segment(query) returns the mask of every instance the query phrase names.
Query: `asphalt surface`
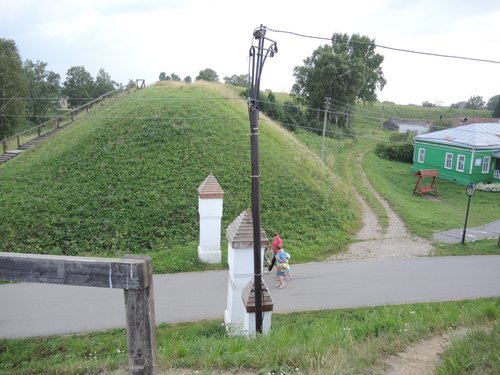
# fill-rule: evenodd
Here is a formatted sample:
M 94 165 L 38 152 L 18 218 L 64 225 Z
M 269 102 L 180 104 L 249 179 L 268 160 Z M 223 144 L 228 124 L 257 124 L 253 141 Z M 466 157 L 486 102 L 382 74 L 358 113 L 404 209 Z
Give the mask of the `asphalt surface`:
M 500 219 L 482 226 L 473 228 L 466 228 L 465 242 L 472 242 L 478 240 L 492 238 L 499 238 L 500 234 Z M 464 228 L 460 228 L 447 231 L 433 233 L 433 240 L 435 241 L 447 243 L 457 243 L 461 242 L 463 234 Z
M 500 256 L 465 256 L 461 257 L 430 257 L 368 261 L 343 261 L 292 265 L 293 278 L 284 289 L 274 288 L 274 274 L 263 276 L 273 299 L 275 313 L 353 307 L 480 298 L 500 296 Z M 6 338 L 57 335 L 95 331 L 103 329 L 125 327 L 125 315 L 123 291 L 118 289 L 110 289 L 40 284 L 19 283 L 0 285 L 0 338 Z M 227 271 L 202 272 L 154 275 L 155 315 L 157 324 L 195 321 L 207 319 L 223 319 L 226 306 L 228 275 Z

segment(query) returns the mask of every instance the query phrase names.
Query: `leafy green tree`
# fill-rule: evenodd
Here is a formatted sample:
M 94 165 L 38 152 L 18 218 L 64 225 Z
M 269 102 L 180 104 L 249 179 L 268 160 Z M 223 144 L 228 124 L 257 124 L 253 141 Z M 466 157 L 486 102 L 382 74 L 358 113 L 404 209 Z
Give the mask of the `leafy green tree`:
M 192 80 L 191 76 L 186 76 L 183 81 L 186 83 L 191 83 L 192 81 Z
M 219 78 L 217 74 L 213 69 L 207 68 L 205 69 L 200 71 L 198 76 L 194 79 L 197 80 L 202 80 L 212 82 L 219 82 Z
M 500 95 L 496 95 L 492 97 L 487 101 L 486 108 L 489 110 L 493 111 L 497 107 L 498 103 L 500 100 Z
M 26 78 L 24 73 L 21 59 L 14 41 L 0 38 L 0 140 L 8 136 L 20 121 L 25 110 L 25 102 L 24 98 L 27 94 L 27 85 Z
M 237 75 L 227 76 L 223 78 L 224 82 L 231 85 L 241 87 L 247 87 L 248 85 L 248 75 L 244 74 L 240 75 Z
M 27 79 L 28 89 L 28 99 L 27 101 L 28 109 L 32 117 L 31 121 L 38 123 L 42 122 L 47 113 L 50 108 L 54 108 L 55 104 L 61 93 L 60 80 L 60 75 L 46 69 L 47 63 L 39 61 L 35 62 L 28 59 L 24 64 L 24 71 Z
M 298 66 L 294 68 L 295 83 L 292 89 L 292 95 L 299 102 L 311 108 L 321 109 L 325 108 L 325 97 L 329 97 L 335 112 L 348 113 L 356 101 L 374 102 L 377 98 L 376 89 L 383 89 L 386 83 L 381 66 L 383 60 L 383 56 L 375 52 L 375 42 L 366 36 L 341 34 L 335 33 L 332 38 L 332 44 L 318 47 L 311 56 L 306 58 L 303 66 Z M 347 124 L 348 116 L 344 117 L 344 123 Z
M 159 80 L 162 81 L 166 80 L 166 74 L 165 72 L 161 72 L 159 76 Z
M 173 81 L 181 81 L 181 79 L 177 74 L 173 73 L 170 75 L 170 79 Z
M 116 82 L 112 80 L 109 74 L 102 68 L 100 68 L 95 80 L 94 84 L 93 97 L 96 98 L 109 92 L 115 90 L 119 86 Z
M 69 97 L 68 102 L 73 108 L 93 100 L 94 82 L 90 73 L 82 66 L 74 66 L 68 69 L 66 79 L 64 83 L 63 93 Z
M 436 105 L 428 101 L 424 101 L 423 103 L 422 101 L 422 106 L 425 107 L 435 107 Z
M 500 118 L 500 101 L 498 101 L 496 106 L 493 112 L 492 117 L 496 118 Z
M 471 96 L 467 102 L 465 104 L 465 108 L 468 109 L 482 109 L 485 107 L 485 103 L 482 97 L 483 96 L 479 96 L 475 95 L 477 96 Z

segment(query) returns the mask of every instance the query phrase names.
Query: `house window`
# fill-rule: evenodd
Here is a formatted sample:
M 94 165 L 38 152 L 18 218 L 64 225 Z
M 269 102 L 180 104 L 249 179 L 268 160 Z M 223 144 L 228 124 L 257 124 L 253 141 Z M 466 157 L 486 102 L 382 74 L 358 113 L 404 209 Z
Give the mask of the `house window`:
M 483 158 L 482 173 L 489 173 L 490 163 L 490 157 L 488 156 Z
M 464 171 L 465 163 L 465 155 L 458 155 L 457 168 L 456 170 L 460 172 L 462 172 Z
M 445 164 L 445 168 L 447 169 L 451 169 L 452 167 L 453 158 L 453 154 L 451 153 L 446 153 Z
M 419 148 L 418 161 L 420 163 L 424 163 L 425 157 L 425 149 L 423 148 Z

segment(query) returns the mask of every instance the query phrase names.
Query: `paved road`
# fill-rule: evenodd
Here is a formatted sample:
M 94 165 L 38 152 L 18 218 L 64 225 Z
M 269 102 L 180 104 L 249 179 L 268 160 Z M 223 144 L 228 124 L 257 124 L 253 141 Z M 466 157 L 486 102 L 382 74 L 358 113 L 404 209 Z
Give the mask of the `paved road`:
M 294 279 L 283 289 L 274 288 L 273 275 L 265 275 L 265 280 L 270 290 L 275 305 L 274 312 L 284 312 L 420 302 L 466 299 L 484 297 L 500 296 L 500 256 L 470 256 L 466 257 L 433 257 L 368 261 L 354 261 L 311 263 L 293 266 Z M 0 285 L 0 338 L 24 337 L 85 332 L 125 326 L 123 291 L 111 289 L 20 283 Z M 224 271 L 205 272 L 158 275 L 154 277 L 155 306 L 156 322 L 181 322 L 208 319 L 223 319 L 226 302 L 228 273 Z
M 492 238 L 498 238 L 500 235 L 500 220 L 498 220 L 479 227 L 471 228 L 466 228 L 466 233 L 465 242 L 470 242 L 483 239 Z M 433 238 L 435 241 L 447 243 L 457 243 L 461 242 L 463 234 L 463 228 L 459 228 L 446 231 L 434 233 Z

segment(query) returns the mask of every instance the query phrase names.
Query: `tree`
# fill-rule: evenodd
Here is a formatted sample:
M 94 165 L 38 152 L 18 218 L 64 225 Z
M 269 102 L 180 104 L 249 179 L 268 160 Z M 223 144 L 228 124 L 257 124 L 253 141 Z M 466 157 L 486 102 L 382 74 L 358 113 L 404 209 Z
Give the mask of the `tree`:
M 93 89 L 94 83 L 91 74 L 82 66 L 73 66 L 67 70 L 67 77 L 64 83 L 63 93 L 69 97 L 68 102 L 73 108 L 91 101 L 93 97 Z
M 159 76 L 159 80 L 162 81 L 166 80 L 166 74 L 165 72 L 161 72 Z
M 467 102 L 465 104 L 465 109 L 483 109 L 485 105 L 485 103 L 482 97 L 483 96 L 479 96 L 475 95 L 477 96 L 471 96 Z
M 192 80 L 191 76 L 187 76 L 184 78 L 184 82 L 187 83 L 191 83 L 192 81 Z
M 27 85 L 26 78 L 24 73 L 21 59 L 14 41 L 0 38 L 0 139 L 3 139 L 9 135 L 21 119 L 25 108 L 25 103 L 24 98 L 27 94 Z
M 496 106 L 493 112 L 492 117 L 496 118 L 500 118 L 500 101 L 498 101 Z
M 386 83 L 381 66 L 383 59 L 382 55 L 375 53 L 375 42 L 366 36 L 341 34 L 335 33 L 332 38 L 332 44 L 320 46 L 313 52 L 312 56 L 305 59 L 303 66 L 294 67 L 294 76 L 296 80 L 291 93 L 298 102 L 319 110 L 325 108 L 325 97 L 330 97 L 330 101 L 334 106 L 336 112 L 348 113 L 356 101 L 374 102 L 377 98 L 375 89 L 383 89 Z M 343 120 L 347 123 L 348 115 Z
M 116 82 L 112 80 L 109 74 L 102 68 L 100 68 L 95 80 L 94 85 L 93 93 L 93 97 L 96 98 L 109 92 L 114 90 L 119 86 Z
M 500 100 L 500 95 L 496 95 L 492 97 L 487 101 L 486 108 L 489 110 L 493 111 L 497 107 L 498 103 Z
M 248 75 L 244 74 L 240 75 L 233 75 L 229 77 L 227 76 L 223 78 L 224 82 L 228 84 L 240 87 L 247 87 L 248 85 Z
M 181 81 L 180 75 L 179 77 L 177 74 L 173 73 L 170 75 L 170 79 L 173 81 Z
M 194 79 L 197 80 L 202 80 L 212 82 L 219 82 L 219 78 L 216 72 L 213 70 L 209 68 L 207 68 L 205 69 L 200 71 L 198 76 Z
M 423 103 L 422 101 L 422 106 L 425 107 L 435 107 L 436 105 L 428 101 L 424 101 Z
M 60 75 L 46 70 L 47 63 L 39 61 L 35 63 L 29 59 L 25 61 L 23 68 L 27 79 L 28 91 L 28 109 L 32 117 L 32 121 L 36 123 L 40 123 L 46 115 L 49 109 L 55 107 L 55 104 L 60 95 L 61 90 L 60 83 Z

